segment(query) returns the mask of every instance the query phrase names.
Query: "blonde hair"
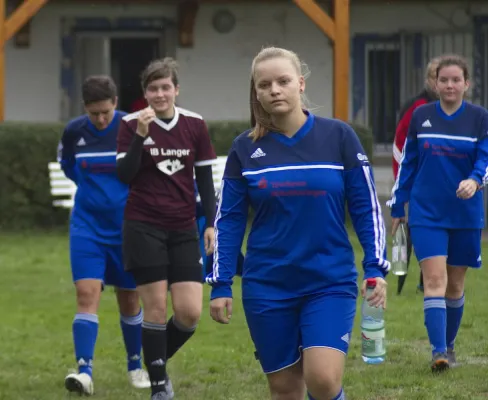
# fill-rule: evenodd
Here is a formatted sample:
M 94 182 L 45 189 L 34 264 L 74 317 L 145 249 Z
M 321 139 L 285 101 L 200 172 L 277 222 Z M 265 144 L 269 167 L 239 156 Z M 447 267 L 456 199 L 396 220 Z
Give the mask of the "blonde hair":
M 442 56 L 438 56 L 431 59 L 428 63 L 425 70 L 425 78 L 426 82 L 432 76 L 435 80 L 436 74 L 436 69 L 442 58 Z
M 270 130 L 276 130 L 272 123 L 270 114 L 266 112 L 257 98 L 254 79 L 256 66 L 261 62 L 276 58 L 284 58 L 290 60 L 299 76 L 305 76 L 304 70 L 306 66 L 300 59 L 297 54 L 292 51 L 286 49 L 275 47 L 265 47 L 257 54 L 252 63 L 251 70 L 250 95 L 250 104 L 251 124 L 253 128 L 249 135 L 254 141 L 256 141 L 265 136 Z M 304 108 L 304 95 L 302 95 L 302 105 Z

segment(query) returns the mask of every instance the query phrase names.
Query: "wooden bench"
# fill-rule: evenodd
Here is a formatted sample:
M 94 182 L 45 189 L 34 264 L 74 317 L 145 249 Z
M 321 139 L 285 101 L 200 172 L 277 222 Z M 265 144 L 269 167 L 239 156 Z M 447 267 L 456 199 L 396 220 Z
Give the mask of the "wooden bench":
M 77 188 L 75 184 L 69 179 L 65 175 L 58 162 L 50 162 L 48 165 L 51 191 L 51 195 L 55 198 L 52 203 L 55 207 L 72 208 L 74 204 L 74 198 Z M 217 194 L 220 192 L 221 186 L 221 182 L 224 171 L 227 158 L 226 156 L 219 156 L 212 165 L 214 186 Z M 197 197 L 197 201 L 200 201 L 199 197 Z

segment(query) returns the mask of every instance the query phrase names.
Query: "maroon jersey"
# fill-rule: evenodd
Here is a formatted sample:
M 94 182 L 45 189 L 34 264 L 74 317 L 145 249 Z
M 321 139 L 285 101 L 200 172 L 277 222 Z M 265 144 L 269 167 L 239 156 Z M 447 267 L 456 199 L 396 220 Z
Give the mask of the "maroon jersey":
M 176 107 L 173 121 L 166 123 L 157 119 L 149 125 L 149 133 L 144 142 L 143 152 L 139 171 L 130 184 L 130 189 L 125 212 L 125 219 L 147 222 L 158 225 L 166 229 L 188 229 L 195 223 L 196 203 L 194 176 L 194 167 L 211 165 L 216 158 L 215 152 L 211 143 L 206 124 L 201 116 L 193 112 Z M 124 116 L 119 129 L 117 141 L 117 158 L 122 157 L 128 150 L 133 137 L 136 133 L 138 112 Z

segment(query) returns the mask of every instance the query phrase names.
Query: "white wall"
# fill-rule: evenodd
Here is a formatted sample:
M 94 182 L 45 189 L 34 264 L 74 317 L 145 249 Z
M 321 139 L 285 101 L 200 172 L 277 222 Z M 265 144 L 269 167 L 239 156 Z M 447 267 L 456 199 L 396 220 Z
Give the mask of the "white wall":
M 56 121 L 60 119 L 61 109 L 61 99 L 60 76 L 61 52 L 60 41 L 61 17 L 98 16 L 154 16 L 154 6 L 147 6 L 129 7 L 124 5 L 96 6 L 47 4 L 33 19 L 31 29 L 31 46 L 27 49 L 15 49 L 10 41 L 6 47 L 6 120 L 42 121 Z M 174 16 L 173 7 L 160 6 L 160 15 Z
M 181 104 L 202 114 L 209 120 L 222 118 L 238 120 L 248 118 L 249 69 L 253 56 L 264 44 L 274 44 L 296 50 L 309 63 L 312 74 L 310 78 L 308 94 L 312 103 L 318 107 L 317 114 L 330 115 L 332 109 L 330 87 L 332 77 L 331 52 L 328 40 L 306 17 L 295 5 L 286 5 L 279 7 L 253 6 L 230 6 L 238 17 L 236 29 L 227 35 L 217 34 L 211 26 L 211 19 L 216 6 L 203 6 L 199 13 L 195 29 L 195 46 L 191 49 L 179 49 L 177 55 L 181 68 Z M 33 19 L 31 34 L 31 46 L 27 49 L 15 49 L 10 42 L 7 46 L 6 120 L 50 121 L 59 119 L 61 98 L 60 83 L 60 19 L 67 16 L 156 16 L 174 17 L 175 11 L 172 7 L 159 6 L 157 13 L 154 6 L 108 6 L 86 7 L 54 4 L 45 6 Z
M 332 112 L 332 52 L 328 39 L 294 4 L 259 4 L 253 3 L 248 5 L 204 5 L 199 12 L 195 29 L 195 46 L 190 49 L 178 49 L 177 57 L 181 67 L 180 71 L 182 84 L 180 102 L 183 106 L 201 113 L 208 119 L 248 119 L 249 73 L 252 58 L 263 45 L 272 44 L 289 48 L 297 52 L 309 66 L 311 73 L 308 83 L 307 93 L 318 115 L 330 116 Z M 11 42 L 6 45 L 6 120 L 54 121 L 60 118 L 61 91 L 60 86 L 60 40 L 61 18 L 72 16 L 164 16 L 173 18 L 176 12 L 172 6 L 121 6 L 105 5 L 93 6 L 48 4 L 33 18 L 31 34 L 31 46 L 27 49 L 14 49 Z M 450 28 L 449 17 L 454 14 L 456 23 L 466 23 L 452 11 L 465 2 L 457 2 L 429 7 L 421 3 L 386 5 L 354 5 L 351 14 L 351 33 L 393 33 L 401 29 L 412 30 Z M 237 24 L 233 32 L 221 35 L 213 30 L 210 21 L 215 10 L 226 7 L 237 15 Z M 488 4 L 472 8 L 476 14 L 488 13 Z
M 308 65 L 311 74 L 307 82 L 307 94 L 318 115 L 330 115 L 332 111 L 331 93 L 332 71 L 332 53 L 328 38 L 317 28 L 308 19 L 295 5 L 258 6 L 254 3 L 249 6 L 230 6 L 238 17 L 234 31 L 228 34 L 219 34 L 211 27 L 211 19 L 218 6 L 206 6 L 201 9 L 195 29 L 195 46 L 191 49 L 179 49 L 178 54 L 183 82 L 181 94 L 181 103 L 186 107 L 197 110 L 209 119 L 219 119 L 224 116 L 230 119 L 249 119 L 249 91 L 250 69 L 253 58 L 263 45 L 271 44 L 287 48 L 297 52 Z

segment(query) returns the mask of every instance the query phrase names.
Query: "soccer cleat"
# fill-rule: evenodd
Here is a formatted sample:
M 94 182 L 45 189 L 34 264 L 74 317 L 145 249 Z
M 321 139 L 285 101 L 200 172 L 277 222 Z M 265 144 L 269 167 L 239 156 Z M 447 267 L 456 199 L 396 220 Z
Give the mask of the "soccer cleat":
M 140 368 L 128 372 L 129 381 L 134 388 L 141 389 L 150 388 L 151 386 L 148 374 L 144 369 Z
M 170 397 L 168 398 L 173 399 L 174 397 L 174 392 L 171 380 L 169 378 L 168 374 L 166 374 L 165 379 L 165 389 L 167 393 Z
M 449 367 L 452 368 L 459 366 L 459 365 L 456 360 L 456 355 L 454 350 L 452 349 L 448 349 L 447 352 L 447 356 L 449 364 Z
M 435 353 L 433 356 L 431 364 L 431 368 L 432 372 L 442 372 L 448 369 L 449 369 L 449 360 L 447 354 L 448 353 Z
M 171 400 L 175 397 L 174 396 L 169 393 L 165 391 L 161 391 L 163 392 L 154 393 L 156 394 L 152 395 L 151 400 Z
M 81 396 L 90 396 L 94 394 L 94 387 L 92 378 L 88 374 L 84 373 L 79 374 L 77 373 L 72 373 L 67 375 L 65 379 L 65 386 L 68 391 L 73 393 L 77 393 Z

